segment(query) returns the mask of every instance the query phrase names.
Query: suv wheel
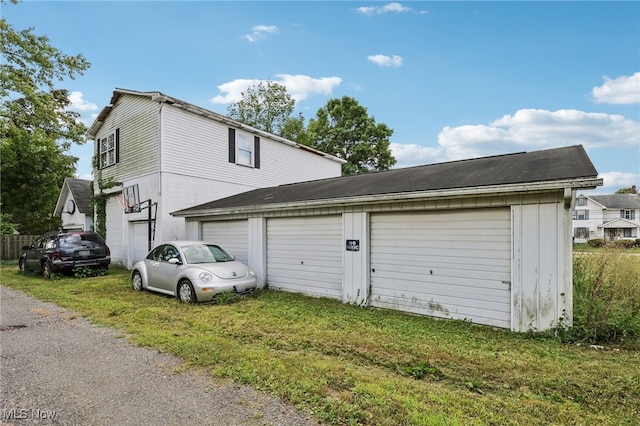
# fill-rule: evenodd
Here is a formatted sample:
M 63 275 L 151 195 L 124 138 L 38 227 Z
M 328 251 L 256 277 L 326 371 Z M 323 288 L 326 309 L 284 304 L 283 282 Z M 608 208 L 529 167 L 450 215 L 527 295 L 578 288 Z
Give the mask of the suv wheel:
M 42 274 L 45 279 L 50 279 L 52 275 L 52 271 L 51 266 L 49 263 L 50 262 L 44 262 L 42 265 Z

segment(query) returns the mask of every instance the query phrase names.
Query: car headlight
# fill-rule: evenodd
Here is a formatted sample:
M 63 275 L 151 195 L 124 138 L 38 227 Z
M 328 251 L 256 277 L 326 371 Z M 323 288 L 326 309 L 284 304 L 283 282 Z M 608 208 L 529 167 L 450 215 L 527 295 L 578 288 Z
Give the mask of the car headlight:
M 208 282 L 212 281 L 213 277 L 211 273 L 207 272 L 201 272 L 199 275 L 199 279 L 204 282 Z
M 255 272 L 251 269 L 249 267 L 248 272 L 250 275 L 255 277 Z

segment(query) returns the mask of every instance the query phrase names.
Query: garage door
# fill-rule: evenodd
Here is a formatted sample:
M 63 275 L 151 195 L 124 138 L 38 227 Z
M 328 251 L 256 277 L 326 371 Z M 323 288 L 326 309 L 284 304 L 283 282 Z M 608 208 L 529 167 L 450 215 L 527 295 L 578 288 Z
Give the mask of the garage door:
M 371 305 L 448 318 L 465 319 L 477 323 L 510 328 L 511 297 L 510 293 L 511 223 L 509 209 L 480 209 L 476 210 L 409 214 L 379 214 L 371 216 Z
M 316 296 L 342 299 L 342 223 L 341 216 L 316 217 L 281 218 L 267 219 L 267 282 L 270 288 L 303 293 Z
M 235 220 L 237 221 L 207 222 L 202 223 L 202 240 L 220 245 L 231 254 L 236 257 L 237 260 L 246 264 L 248 263 L 248 220 Z
M 131 226 L 133 249 L 133 263 L 137 262 L 145 258 L 149 251 L 149 235 L 148 222 L 130 222 Z M 151 243 L 152 248 L 156 245 L 153 240 Z

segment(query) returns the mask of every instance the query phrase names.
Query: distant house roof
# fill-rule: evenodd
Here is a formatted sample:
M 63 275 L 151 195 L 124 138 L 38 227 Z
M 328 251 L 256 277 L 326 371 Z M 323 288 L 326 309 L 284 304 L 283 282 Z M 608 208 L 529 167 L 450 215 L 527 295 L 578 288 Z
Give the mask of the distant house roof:
M 593 188 L 603 183 L 597 176 L 597 172 L 582 146 L 572 146 L 561 148 L 525 153 L 525 152 L 435 164 L 305 182 L 257 189 L 171 213 L 176 216 L 184 216 L 206 214 L 219 209 L 246 209 L 251 206 L 261 207 L 297 203 L 301 205 L 308 204 L 316 204 L 320 200 L 339 202 L 349 202 L 380 199 L 385 197 L 392 198 L 398 194 L 433 193 L 445 190 L 464 189 L 468 192 L 480 192 L 482 188 L 510 185 L 529 185 L 533 183 L 558 182 L 557 188 L 570 186 L 567 181 L 583 180 L 579 184 L 573 183 L 574 187 Z
M 176 98 L 168 96 L 158 91 L 144 92 L 126 89 L 116 88 L 113 93 L 109 105 L 103 108 L 94 121 L 87 133 L 88 139 L 95 139 L 96 135 L 115 104 L 120 97 L 124 95 L 129 95 L 147 97 L 153 101 L 165 103 L 190 112 L 222 123 L 257 135 L 263 137 L 319 155 L 342 164 L 347 161 L 304 145 L 299 144 L 293 141 L 250 126 L 228 117 L 203 108 Z
M 54 216 L 59 216 L 65 207 L 64 203 L 69 192 L 71 193 L 79 213 L 90 214 L 91 210 L 91 187 L 92 181 L 88 180 L 73 178 L 65 178 L 54 212 Z
M 589 196 L 589 198 L 608 209 L 640 209 L 640 195 L 636 194 L 613 194 L 611 195 Z

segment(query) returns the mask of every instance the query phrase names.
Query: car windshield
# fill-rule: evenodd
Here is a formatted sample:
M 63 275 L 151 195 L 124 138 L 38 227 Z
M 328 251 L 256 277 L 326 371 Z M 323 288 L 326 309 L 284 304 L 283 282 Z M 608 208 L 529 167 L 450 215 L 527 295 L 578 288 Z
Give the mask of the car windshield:
M 186 259 L 186 263 L 190 264 L 209 263 L 234 261 L 233 257 L 220 247 L 216 245 L 200 244 L 196 245 L 182 246 Z

